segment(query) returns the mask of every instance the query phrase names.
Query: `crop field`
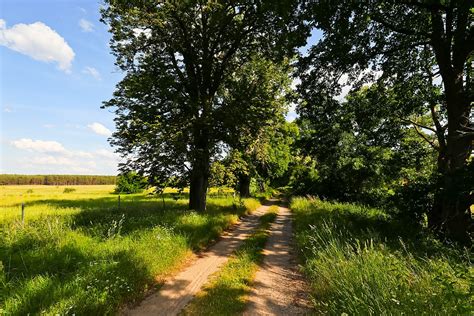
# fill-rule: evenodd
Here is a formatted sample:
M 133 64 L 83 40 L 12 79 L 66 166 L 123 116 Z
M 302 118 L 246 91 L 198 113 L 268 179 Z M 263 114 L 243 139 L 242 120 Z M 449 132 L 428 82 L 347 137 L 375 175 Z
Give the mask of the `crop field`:
M 114 186 L 0 186 L 0 314 L 17 315 L 32 314 L 114 314 L 120 306 L 142 298 L 151 287 L 159 286 L 164 277 L 178 270 L 191 255 L 192 250 L 203 248 L 224 230 L 237 221 L 239 216 L 256 209 L 259 205 L 258 200 L 248 199 L 241 203 L 225 190 L 211 190 L 207 211 L 202 213 L 188 211 L 186 196 L 168 188 L 164 195 L 137 194 L 120 196 L 120 206 L 117 195 L 112 193 Z M 21 222 L 21 203 L 25 203 L 25 222 Z

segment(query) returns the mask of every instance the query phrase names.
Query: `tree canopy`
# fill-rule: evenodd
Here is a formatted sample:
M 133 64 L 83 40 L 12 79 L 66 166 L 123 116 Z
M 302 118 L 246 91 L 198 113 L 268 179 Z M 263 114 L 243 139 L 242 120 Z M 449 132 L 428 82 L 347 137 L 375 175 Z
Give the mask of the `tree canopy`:
M 299 113 L 313 121 L 317 120 L 315 106 L 335 107 L 334 97 L 339 94 L 344 84 L 350 84 L 355 89 L 366 83 L 377 81 L 380 87 L 388 86 L 398 90 L 399 101 L 397 107 L 390 110 L 398 112 L 401 118 L 413 124 L 418 131 L 438 152 L 438 170 L 440 174 L 435 201 L 429 216 L 430 226 L 443 231 L 458 239 L 466 239 L 472 223 L 469 207 L 473 200 L 472 188 L 465 182 L 459 180 L 461 175 L 467 172 L 474 138 L 472 104 L 473 99 L 472 78 L 472 58 L 474 46 L 474 35 L 472 3 L 468 1 L 311 1 L 306 4 L 308 19 L 325 34 L 323 39 L 312 47 L 308 55 L 300 60 L 300 72 L 302 83 L 299 88 L 303 101 Z M 431 115 L 431 122 L 429 126 L 411 118 L 414 113 Z M 423 136 L 422 128 L 436 135 L 435 141 Z
M 244 103 L 224 103 L 226 97 L 224 86 L 238 69 L 247 63 L 258 53 L 265 57 L 277 59 L 292 52 L 301 36 L 288 36 L 294 29 L 294 2 L 252 1 L 143 1 L 137 2 L 108 0 L 102 13 L 103 21 L 110 25 L 112 34 L 111 48 L 117 59 L 117 64 L 126 74 L 124 79 L 119 83 L 112 99 L 105 103 L 105 107 L 115 107 L 117 131 L 113 136 L 112 143 L 127 160 L 122 166 L 123 170 L 131 168 L 149 176 L 154 185 L 162 186 L 174 178 L 177 184 L 190 184 L 190 209 L 205 210 L 210 165 L 212 160 L 221 150 L 220 143 L 225 141 L 226 129 L 236 125 L 253 123 L 229 120 L 234 112 L 245 113 L 253 110 Z

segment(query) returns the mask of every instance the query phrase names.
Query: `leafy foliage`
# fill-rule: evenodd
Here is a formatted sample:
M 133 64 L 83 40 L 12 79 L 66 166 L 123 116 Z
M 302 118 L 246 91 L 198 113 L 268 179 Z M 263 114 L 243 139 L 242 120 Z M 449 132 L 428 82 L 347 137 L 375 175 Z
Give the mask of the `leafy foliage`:
M 115 193 L 122 193 L 129 194 L 140 193 L 144 191 L 149 185 L 147 178 L 144 177 L 135 172 L 131 171 L 129 172 L 123 173 L 118 176 L 115 191 Z
M 398 106 L 397 94 L 391 89 L 382 89 L 375 84 L 350 93 L 345 101 L 332 100 L 331 105 L 312 106 L 312 110 L 322 117 L 329 118 L 324 120 L 310 120 L 304 117 L 300 120 L 301 136 L 298 142 L 303 157 L 296 167 L 292 182 L 298 192 L 309 194 L 316 194 L 322 198 L 346 201 L 355 201 L 388 209 L 393 206 L 415 221 L 420 221 L 422 214 L 427 212 L 433 203 L 433 194 L 426 193 L 433 190 L 435 155 L 433 148 L 419 136 L 413 127 L 400 118 L 396 110 Z M 315 168 L 318 173 L 313 175 L 304 168 Z M 432 136 L 424 134 L 427 138 Z
M 102 13 L 103 21 L 110 25 L 112 34 L 111 48 L 117 59 L 117 65 L 127 74 L 118 85 L 113 98 L 103 105 L 115 108 L 117 132 L 113 136 L 112 143 L 127 160 L 121 165 L 122 171 L 135 170 L 148 176 L 153 185 L 163 188 L 171 177 L 183 186 L 190 184 L 190 208 L 204 209 L 211 161 L 222 149 L 222 145 L 233 126 L 252 122 L 234 120 L 234 113 L 247 114 L 253 110 L 246 103 L 229 102 L 226 92 L 235 72 L 252 60 L 256 54 L 281 60 L 280 48 L 287 47 L 291 51 L 297 42 L 302 40 L 302 36 L 286 36 L 294 30 L 296 21 L 292 10 L 296 4 L 291 1 L 278 2 L 270 1 L 167 1 L 157 4 L 153 1 L 133 2 L 108 0 Z
M 472 187 L 460 185 L 459 177 L 466 172 L 474 137 L 472 117 L 472 56 L 474 49 L 474 36 L 472 4 L 468 0 L 456 1 L 319 1 L 307 3 L 307 12 L 314 24 L 324 32 L 324 38 L 310 49 L 309 54 L 300 60 L 300 75 L 302 82 L 298 89 L 303 101 L 299 109 L 302 117 L 316 123 L 323 108 L 323 114 L 333 113 L 323 118 L 329 121 L 338 110 L 338 102 L 334 98 L 339 95 L 343 86 L 349 86 L 357 90 L 364 84 L 376 81 L 380 88 L 392 90 L 396 97 L 395 101 L 375 109 L 376 102 L 363 107 L 372 110 L 367 117 L 369 124 L 373 112 L 377 118 L 380 112 L 399 116 L 400 120 L 410 123 L 418 134 L 438 152 L 437 170 L 440 174 L 436 186 L 434 202 L 429 214 L 429 223 L 431 227 L 461 241 L 468 242 L 472 223 L 469 206 L 472 202 Z M 426 130 L 431 131 L 433 136 L 426 136 Z M 329 133 L 329 129 L 316 132 Z M 397 130 L 393 128 L 394 134 L 397 138 Z

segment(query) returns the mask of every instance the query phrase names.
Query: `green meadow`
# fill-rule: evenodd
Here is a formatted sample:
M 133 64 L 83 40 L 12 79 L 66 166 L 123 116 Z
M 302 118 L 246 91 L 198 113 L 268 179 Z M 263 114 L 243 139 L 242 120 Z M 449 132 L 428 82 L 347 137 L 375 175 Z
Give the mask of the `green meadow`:
M 76 314 L 81 315 L 115 314 L 122 305 L 131 303 L 143 297 L 146 292 L 155 287 L 159 287 L 164 277 L 178 270 L 189 258 L 193 250 L 201 249 L 217 238 L 221 232 L 236 222 L 240 216 L 253 211 L 260 205 L 257 200 L 249 199 L 241 201 L 232 197 L 228 191 L 211 190 L 206 212 L 200 213 L 187 210 L 187 200 L 185 195 L 169 189 L 162 195 L 138 194 L 120 196 L 120 207 L 117 195 L 112 194 L 113 186 L 0 186 L 0 314 L 15 315 L 37 314 L 56 315 Z M 25 203 L 25 222 L 21 222 L 21 203 Z

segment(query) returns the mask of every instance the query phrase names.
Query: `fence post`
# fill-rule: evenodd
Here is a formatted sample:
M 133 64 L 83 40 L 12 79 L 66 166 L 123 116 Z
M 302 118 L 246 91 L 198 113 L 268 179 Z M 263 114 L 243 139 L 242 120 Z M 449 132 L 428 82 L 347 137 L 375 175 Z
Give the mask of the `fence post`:
M 22 202 L 21 207 L 21 218 L 22 224 L 24 224 L 25 216 L 25 206 L 24 202 Z
M 118 207 L 119 211 L 120 209 L 121 200 L 120 195 L 118 195 Z

